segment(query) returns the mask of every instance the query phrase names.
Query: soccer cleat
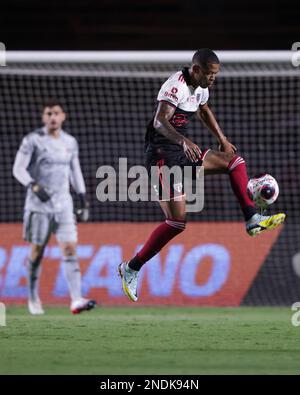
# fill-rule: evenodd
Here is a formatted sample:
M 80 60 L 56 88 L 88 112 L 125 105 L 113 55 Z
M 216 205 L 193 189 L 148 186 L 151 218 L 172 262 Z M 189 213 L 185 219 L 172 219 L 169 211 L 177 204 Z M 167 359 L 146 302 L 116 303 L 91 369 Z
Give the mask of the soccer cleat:
M 253 237 L 258 235 L 262 232 L 266 230 L 270 230 L 274 229 L 284 222 L 286 215 L 283 213 L 276 214 L 271 216 L 263 216 L 257 213 L 256 212 L 246 224 L 246 229 L 248 234 Z
M 28 299 L 28 309 L 30 313 L 30 314 L 35 315 L 43 315 L 44 313 L 40 299 L 32 300 L 34 299 Z
M 78 314 L 84 311 L 88 311 L 92 309 L 96 306 L 96 301 L 88 299 L 82 298 L 80 298 L 72 301 L 70 309 L 73 315 L 74 314 Z
M 128 264 L 127 262 L 123 262 L 119 265 L 118 269 L 120 276 L 122 280 L 122 284 L 123 290 L 127 296 L 128 296 L 131 301 L 135 302 L 138 300 L 137 291 L 138 271 L 133 270 L 129 268 L 128 269 Z

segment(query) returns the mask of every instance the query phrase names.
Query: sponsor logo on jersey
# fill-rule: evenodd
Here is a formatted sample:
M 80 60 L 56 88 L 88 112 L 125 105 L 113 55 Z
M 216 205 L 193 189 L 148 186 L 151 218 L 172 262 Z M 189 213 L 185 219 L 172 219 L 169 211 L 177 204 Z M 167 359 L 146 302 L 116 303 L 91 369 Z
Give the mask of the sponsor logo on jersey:
M 196 101 L 199 102 L 200 102 L 201 95 L 199 92 L 196 96 Z
M 169 92 L 167 90 L 164 94 L 164 96 L 165 96 L 172 99 L 177 102 L 178 101 L 178 97 L 173 93 L 171 92 L 173 91 Z M 171 89 L 173 90 L 175 88 Z
M 178 90 L 176 87 L 173 87 L 171 90 L 172 93 L 175 94 L 179 91 Z

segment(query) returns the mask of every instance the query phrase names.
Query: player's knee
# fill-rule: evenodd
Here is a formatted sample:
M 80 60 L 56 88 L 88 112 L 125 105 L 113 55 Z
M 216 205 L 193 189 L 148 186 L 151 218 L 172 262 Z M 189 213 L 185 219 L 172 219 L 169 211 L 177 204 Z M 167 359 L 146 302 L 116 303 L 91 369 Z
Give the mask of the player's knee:
M 76 246 L 72 243 L 65 243 L 62 247 L 62 251 L 64 256 L 66 257 L 75 256 L 76 254 Z
M 171 215 L 174 213 L 170 212 L 169 214 L 169 212 L 165 213 L 165 216 L 166 220 L 172 220 L 177 221 L 175 220 L 186 222 L 186 212 L 182 210 L 181 212 L 177 212 L 176 215 Z
M 238 156 L 234 153 L 224 153 L 224 164 L 226 167 L 227 168 L 230 163 L 233 159 L 235 157 L 236 157 Z

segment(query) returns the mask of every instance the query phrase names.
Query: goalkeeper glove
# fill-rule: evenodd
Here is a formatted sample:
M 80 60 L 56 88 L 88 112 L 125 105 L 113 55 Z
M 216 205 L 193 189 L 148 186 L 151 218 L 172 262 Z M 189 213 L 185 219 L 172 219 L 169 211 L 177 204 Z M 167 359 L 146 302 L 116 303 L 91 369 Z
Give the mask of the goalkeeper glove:
M 49 199 L 50 201 L 51 196 L 47 193 L 46 189 L 42 187 L 42 186 L 35 182 L 33 182 L 28 185 L 35 194 L 42 202 L 47 202 Z
M 80 207 L 76 210 L 76 214 L 78 222 L 87 222 L 89 218 L 89 204 L 87 200 L 86 199 L 86 195 L 84 194 L 79 194 L 78 197 L 79 197 Z

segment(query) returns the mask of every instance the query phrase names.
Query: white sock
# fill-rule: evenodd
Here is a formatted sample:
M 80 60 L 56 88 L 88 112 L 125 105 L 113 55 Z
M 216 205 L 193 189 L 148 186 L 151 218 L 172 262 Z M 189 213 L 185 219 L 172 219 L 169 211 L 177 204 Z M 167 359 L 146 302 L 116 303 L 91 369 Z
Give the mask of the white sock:
M 42 260 L 39 256 L 36 260 L 29 259 L 28 268 L 28 275 L 27 279 L 28 287 L 28 294 L 30 299 L 35 300 L 39 298 L 39 291 L 38 293 L 39 285 L 39 280 L 41 272 L 41 260 Z
M 78 256 L 68 256 L 63 258 L 64 268 L 66 278 L 68 285 L 71 298 L 73 300 L 81 298 L 81 275 L 79 263 L 77 257 Z

